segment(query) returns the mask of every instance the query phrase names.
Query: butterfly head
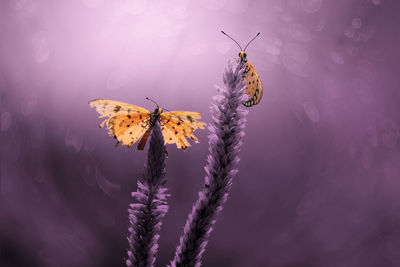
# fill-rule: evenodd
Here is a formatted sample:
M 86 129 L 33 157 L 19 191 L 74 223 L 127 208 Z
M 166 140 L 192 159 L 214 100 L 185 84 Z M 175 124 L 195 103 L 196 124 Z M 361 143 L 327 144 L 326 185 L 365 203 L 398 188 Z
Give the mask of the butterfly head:
M 242 63 L 246 63 L 247 61 L 247 54 L 243 51 L 242 50 L 239 54 L 240 59 Z
M 161 113 L 163 112 L 161 108 L 157 107 L 154 111 L 154 112 L 151 113 L 150 118 L 150 125 L 153 126 L 155 122 L 159 119 Z
M 159 106 L 158 103 L 151 99 L 147 97 L 145 98 L 150 101 L 151 101 L 156 104 L 157 107 L 155 108 L 154 112 L 152 112 L 150 120 L 150 124 L 153 125 L 155 121 L 156 120 L 158 119 L 160 115 L 163 111 Z
M 247 53 L 246 55 L 245 51 L 251 42 L 255 40 L 253 39 L 256 39 L 259 34 L 260 36 L 260 32 L 257 33 L 256 36 L 251 39 L 247 44 L 243 50 L 242 48 L 238 42 L 230 36 L 223 31 L 221 31 L 221 32 L 232 40 L 237 44 L 241 51 L 240 50 L 239 56 L 241 60 L 242 63 L 246 63 L 247 61 Z
M 162 108 L 157 107 L 154 111 L 154 115 L 155 113 L 158 117 L 163 111 Z

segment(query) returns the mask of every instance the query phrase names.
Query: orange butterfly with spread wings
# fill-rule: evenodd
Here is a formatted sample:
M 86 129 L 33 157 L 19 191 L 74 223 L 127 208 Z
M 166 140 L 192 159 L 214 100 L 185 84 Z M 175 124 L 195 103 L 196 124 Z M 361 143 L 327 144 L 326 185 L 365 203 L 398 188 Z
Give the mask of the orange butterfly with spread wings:
M 118 140 L 116 146 L 121 143 L 130 147 L 140 139 L 138 146 L 138 150 L 143 150 L 155 122 L 159 120 L 166 145 L 175 143 L 178 148 L 185 151 L 190 144 L 186 138 L 187 136 L 198 144 L 198 140 L 193 133 L 197 128 L 204 129 L 205 123 L 198 121 L 201 117 L 201 114 L 197 112 L 181 111 L 164 112 L 153 99 L 145 98 L 157 104 L 157 108 L 152 112 L 140 107 L 117 101 L 101 99 L 97 100 L 89 101 L 89 105 L 95 108 L 100 115 L 98 118 L 109 117 L 100 124 L 101 129 L 105 124 L 109 131 L 109 135 Z
M 243 76 L 243 79 L 246 79 L 246 87 L 245 94 L 249 95 L 249 99 L 242 104 L 245 106 L 250 107 L 259 103 L 262 97 L 263 90 L 260 78 L 254 67 L 247 59 L 247 54 L 244 52 L 249 45 L 260 33 L 260 32 L 252 39 L 247 44 L 243 50 L 238 42 L 231 37 L 223 31 L 220 31 L 225 35 L 234 41 L 238 45 L 241 50 L 239 54 L 239 57 L 242 64 L 245 64 L 245 68 Z

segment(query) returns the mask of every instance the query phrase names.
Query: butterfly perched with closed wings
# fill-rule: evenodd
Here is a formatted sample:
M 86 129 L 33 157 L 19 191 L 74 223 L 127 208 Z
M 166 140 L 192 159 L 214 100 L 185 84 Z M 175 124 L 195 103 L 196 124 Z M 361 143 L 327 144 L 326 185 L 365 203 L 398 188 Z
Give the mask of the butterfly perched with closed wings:
M 249 95 L 249 99 L 242 104 L 248 107 L 255 105 L 259 103 L 262 97 L 263 90 L 262 89 L 262 85 L 259 76 L 256 71 L 254 67 L 247 59 L 247 55 L 245 51 L 248 46 L 260 33 L 259 33 L 252 39 L 247 44 L 243 50 L 238 42 L 231 37 L 223 31 L 220 31 L 225 35 L 234 41 L 238 45 L 241 50 L 239 54 L 239 59 L 240 57 L 241 64 L 245 64 L 245 69 L 242 78 L 246 80 L 246 87 L 245 94 Z
M 197 128 L 204 129 L 204 123 L 197 120 L 201 118 L 201 114 L 197 112 L 181 111 L 164 112 L 153 99 L 145 98 L 156 103 L 157 108 L 152 112 L 140 107 L 121 102 L 103 99 L 95 100 L 89 102 L 90 106 L 95 108 L 100 115 L 98 118 L 109 117 L 100 124 L 101 129 L 105 124 L 109 131 L 109 135 L 118 140 L 116 146 L 120 143 L 129 147 L 139 140 L 138 146 L 138 150 L 143 150 L 154 124 L 158 119 L 166 145 L 175 143 L 177 147 L 185 151 L 190 144 L 186 138 L 188 137 L 198 143 L 198 140 L 193 133 Z

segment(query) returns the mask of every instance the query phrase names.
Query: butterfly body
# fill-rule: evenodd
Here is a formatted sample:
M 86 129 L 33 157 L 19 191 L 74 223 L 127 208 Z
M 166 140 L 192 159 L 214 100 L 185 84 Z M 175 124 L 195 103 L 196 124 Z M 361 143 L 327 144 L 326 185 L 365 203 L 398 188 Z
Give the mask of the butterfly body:
M 90 106 L 96 108 L 96 111 L 100 114 L 99 118 L 109 117 L 101 123 L 99 127 L 103 128 L 105 124 L 109 131 L 109 135 L 118 140 L 117 145 L 120 143 L 129 147 L 135 143 L 140 139 L 138 146 L 138 150 L 143 150 L 147 140 L 156 121 L 159 121 L 166 144 L 170 144 L 175 143 L 179 149 L 185 150 L 190 145 L 185 137 L 188 137 L 198 143 L 197 138 L 192 134 L 197 128 L 204 129 L 205 123 L 196 120 L 201 118 L 201 114 L 197 112 L 180 111 L 168 112 L 164 112 L 159 106 L 152 112 L 140 107 L 117 101 L 101 99 L 88 102 Z
M 260 33 L 259 33 L 251 40 L 250 40 L 243 50 L 239 43 L 227 34 L 221 30 L 221 32 L 225 35 L 234 41 L 238 45 L 241 50 L 239 54 L 240 63 L 245 65 L 245 69 L 243 75 L 243 80 L 245 80 L 245 85 L 246 87 L 245 92 L 249 97 L 249 99 L 242 103 L 245 107 L 250 107 L 259 103 L 262 97 L 263 90 L 260 78 L 254 67 L 247 59 L 247 55 L 245 51 L 248 46 Z
M 149 122 L 150 126 L 149 127 L 141 138 L 138 144 L 138 150 L 143 150 L 154 125 L 159 119 L 162 112 L 162 109 L 158 108 L 156 108 L 154 112 L 150 114 L 150 118 Z
M 152 112 L 150 116 L 150 120 L 149 122 L 152 127 L 158 119 L 159 121 L 160 115 L 163 111 L 161 108 L 156 108 L 154 112 L 153 113 Z

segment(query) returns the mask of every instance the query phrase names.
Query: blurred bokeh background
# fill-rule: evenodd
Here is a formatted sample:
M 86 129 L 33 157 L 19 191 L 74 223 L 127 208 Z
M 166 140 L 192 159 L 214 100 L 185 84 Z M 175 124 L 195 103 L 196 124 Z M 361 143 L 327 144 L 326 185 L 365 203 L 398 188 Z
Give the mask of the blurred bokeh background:
M 150 97 L 169 110 L 201 111 L 205 123 L 210 121 L 209 107 L 217 85 L 222 85 L 222 73 L 228 60 L 237 57 L 239 48 L 219 31 L 224 30 L 243 45 L 259 31 L 260 35 L 247 50 L 248 58 L 260 75 L 264 88 L 264 95 L 260 104 L 249 109 L 247 126 L 238 174 L 234 179 L 229 198 L 217 222 L 204 256 L 203 266 L 400 266 L 400 60 L 399 3 L 395 0 L 86 0 L 61 1 L 41 0 L 1 0 L 0 6 L 1 190 L 1 266 L 123 266 L 126 258 L 128 218 L 127 208 L 142 172 L 146 153 L 124 147 L 114 148 L 115 141 L 98 127 L 97 113 L 89 108 L 88 101 L 101 98 L 123 101 L 154 110 L 154 104 L 144 99 Z M 195 132 L 200 141 L 185 153 L 170 145 L 167 166 L 170 210 L 163 224 L 156 266 L 165 266 L 172 258 L 188 214 L 202 186 L 207 149 L 207 130 Z

